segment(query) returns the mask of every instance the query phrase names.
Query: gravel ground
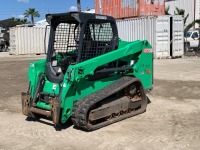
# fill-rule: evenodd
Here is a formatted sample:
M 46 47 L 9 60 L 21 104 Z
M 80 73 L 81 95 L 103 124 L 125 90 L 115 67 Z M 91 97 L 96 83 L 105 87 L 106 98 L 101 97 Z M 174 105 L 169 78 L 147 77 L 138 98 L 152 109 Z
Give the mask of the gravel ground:
M 147 108 L 146 112 L 142 114 L 125 120 L 92 132 L 84 132 L 73 128 L 71 122 L 69 122 L 63 126 L 61 130 L 55 130 L 51 122 L 46 120 L 26 120 L 26 117 L 21 114 L 21 104 L 20 95 L 21 91 L 26 91 L 28 86 L 27 79 L 27 69 L 29 62 L 38 59 L 44 58 L 44 55 L 16 56 L 11 56 L 6 53 L 0 53 L 0 84 L 0 96 L 1 94 L 0 103 L 0 149 L 66 149 L 89 150 L 98 149 L 133 150 L 138 149 L 142 150 L 151 149 L 199 149 L 200 145 L 200 66 L 200 57 L 186 57 L 181 59 L 154 60 L 154 89 L 148 96 L 151 101 Z

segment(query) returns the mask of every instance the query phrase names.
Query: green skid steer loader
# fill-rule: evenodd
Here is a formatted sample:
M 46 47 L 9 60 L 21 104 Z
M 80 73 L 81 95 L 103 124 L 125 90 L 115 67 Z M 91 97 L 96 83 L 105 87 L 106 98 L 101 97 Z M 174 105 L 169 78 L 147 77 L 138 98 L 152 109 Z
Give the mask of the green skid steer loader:
M 64 124 L 70 117 L 75 127 L 89 131 L 95 130 L 105 126 L 133 116 L 145 112 L 148 102 L 146 93 L 153 88 L 153 57 L 152 48 L 147 41 L 141 41 L 127 42 L 119 39 L 116 23 L 113 17 L 109 16 L 76 12 L 58 14 L 47 14 L 46 19 L 50 25 L 50 35 L 47 55 L 46 59 L 30 63 L 28 73 L 29 87 L 27 92 L 22 94 L 22 111 L 24 115 L 35 118 L 42 116 L 50 118 L 55 125 Z

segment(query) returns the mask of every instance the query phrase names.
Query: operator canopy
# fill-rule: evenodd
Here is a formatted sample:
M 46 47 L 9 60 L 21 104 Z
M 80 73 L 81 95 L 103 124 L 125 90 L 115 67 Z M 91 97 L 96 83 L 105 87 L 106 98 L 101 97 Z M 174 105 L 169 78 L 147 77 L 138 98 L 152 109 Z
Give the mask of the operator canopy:
M 115 22 L 114 18 L 110 16 L 107 16 L 88 13 L 78 12 L 70 12 L 68 13 L 51 14 L 47 14 L 46 17 L 47 22 L 50 24 L 50 25 L 55 27 L 57 25 L 61 22 L 73 23 L 77 24 L 75 23 L 86 23 L 89 19 L 92 20 L 98 20 L 96 19 L 102 20 L 102 23 L 104 19 L 106 23 L 108 20 L 111 21 Z
M 68 12 L 70 13 L 52 14 L 47 14 L 46 17 L 47 22 L 51 25 L 50 39 L 49 42 L 47 58 L 47 63 L 46 72 L 49 80 L 57 83 L 61 82 L 65 73 L 67 69 L 70 64 L 76 64 L 90 59 L 104 54 L 108 52 L 112 51 L 118 48 L 118 35 L 116 23 L 113 17 L 86 13 L 78 12 Z M 57 60 L 55 56 L 62 55 L 63 58 L 61 60 Z M 54 63 L 56 60 L 58 63 Z M 53 66 L 52 64 L 57 64 Z

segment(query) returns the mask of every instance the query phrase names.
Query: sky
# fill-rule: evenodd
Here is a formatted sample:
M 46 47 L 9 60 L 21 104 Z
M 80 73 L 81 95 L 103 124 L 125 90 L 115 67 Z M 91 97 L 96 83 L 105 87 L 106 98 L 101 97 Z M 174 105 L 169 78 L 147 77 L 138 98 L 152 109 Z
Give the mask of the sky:
M 45 14 L 50 13 L 60 13 L 72 11 L 77 9 L 77 0 L 1 0 L 0 7 L 0 20 L 8 19 L 9 18 L 14 17 L 19 18 L 23 18 L 24 11 L 30 8 L 34 8 L 40 13 L 40 17 L 39 18 L 35 18 L 35 21 L 39 21 L 45 19 Z M 92 8 L 94 8 L 94 0 L 81 0 L 81 9 L 84 10 Z M 30 18 L 27 19 L 30 21 Z

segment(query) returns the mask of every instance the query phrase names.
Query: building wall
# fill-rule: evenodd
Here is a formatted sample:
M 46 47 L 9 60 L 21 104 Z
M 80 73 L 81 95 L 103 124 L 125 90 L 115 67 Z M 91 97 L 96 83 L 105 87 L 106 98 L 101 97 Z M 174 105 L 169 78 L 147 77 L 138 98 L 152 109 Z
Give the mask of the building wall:
M 200 19 L 200 0 L 196 0 L 196 4 L 195 9 L 196 13 L 195 11 L 195 19 Z M 197 24 L 196 23 L 195 28 L 199 28 L 199 25 Z

